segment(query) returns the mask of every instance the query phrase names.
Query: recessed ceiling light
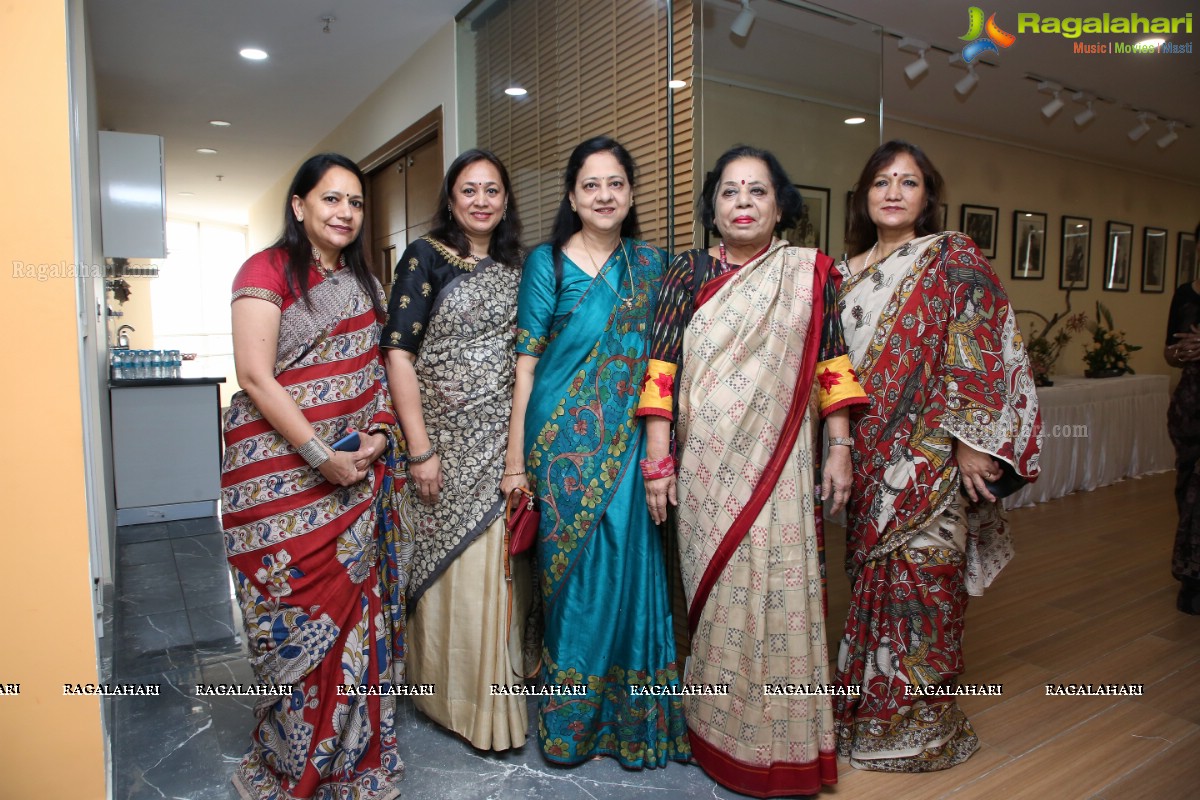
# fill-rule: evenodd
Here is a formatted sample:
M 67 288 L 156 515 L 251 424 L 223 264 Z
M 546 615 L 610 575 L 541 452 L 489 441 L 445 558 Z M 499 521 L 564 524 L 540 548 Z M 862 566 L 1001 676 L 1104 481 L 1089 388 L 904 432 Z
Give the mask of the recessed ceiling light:
M 673 79 L 668 82 L 668 88 L 673 89 L 678 89 L 683 88 L 687 85 L 685 80 Z
M 857 116 L 855 117 L 851 117 L 844 120 L 844 124 L 852 125 L 856 125 L 861 124 L 865 122 L 865 117 Z
M 524 88 L 519 86 L 510 86 L 504 90 L 505 94 L 513 97 L 517 97 L 526 95 L 528 91 Z
M 207 155 L 212 155 L 217 153 L 218 151 L 211 148 L 204 147 L 202 148 L 197 148 L 196 151 L 197 153 Z
M 179 196 L 183 196 L 187 197 L 194 196 L 196 195 L 192 192 L 188 191 L 182 191 L 177 193 Z
M 240 49 L 239 55 L 245 59 L 258 61 L 259 60 L 264 60 L 268 58 L 268 53 L 260 48 L 248 48 Z
M 230 122 L 223 120 L 218 120 L 214 119 L 209 121 L 210 125 L 218 127 L 227 127 L 232 126 Z

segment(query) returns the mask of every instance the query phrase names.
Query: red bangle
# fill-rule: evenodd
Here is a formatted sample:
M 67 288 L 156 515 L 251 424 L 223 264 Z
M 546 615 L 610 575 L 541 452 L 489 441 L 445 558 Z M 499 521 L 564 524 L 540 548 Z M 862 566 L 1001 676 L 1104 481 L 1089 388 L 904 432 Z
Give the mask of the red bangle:
M 675 467 L 674 458 L 669 455 L 661 459 L 656 461 L 647 458 L 640 461 L 640 468 L 645 479 L 652 480 L 670 477 L 675 474 Z

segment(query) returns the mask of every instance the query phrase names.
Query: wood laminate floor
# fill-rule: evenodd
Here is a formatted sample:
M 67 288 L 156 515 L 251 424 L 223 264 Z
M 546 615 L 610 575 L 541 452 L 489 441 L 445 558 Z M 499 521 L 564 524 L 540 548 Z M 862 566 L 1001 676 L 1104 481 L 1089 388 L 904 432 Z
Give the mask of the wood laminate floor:
M 1018 798 L 1125 800 L 1132 798 L 1180 799 L 1200 797 L 1200 617 L 1185 616 L 1174 608 L 1178 585 L 1170 575 L 1170 554 L 1176 522 L 1172 471 L 1010 512 L 1017 556 L 982 598 L 971 598 L 966 624 L 964 684 L 1003 684 L 1001 697 L 962 697 L 960 701 L 982 742 L 981 748 L 968 762 L 941 773 L 902 775 L 861 771 L 839 761 L 839 784 L 820 795 L 858 800 Z M 843 569 L 845 532 L 831 526 L 827 534 L 831 639 L 839 637 L 848 604 L 848 585 Z M 1144 696 L 1077 697 L 1047 696 L 1046 684 L 1144 684 Z

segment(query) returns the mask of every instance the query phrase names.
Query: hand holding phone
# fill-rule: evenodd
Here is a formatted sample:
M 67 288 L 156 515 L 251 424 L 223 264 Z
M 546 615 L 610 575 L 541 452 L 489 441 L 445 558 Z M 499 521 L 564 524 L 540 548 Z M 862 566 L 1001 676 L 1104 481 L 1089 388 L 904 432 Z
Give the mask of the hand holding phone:
M 360 436 L 359 432 L 353 429 L 347 429 L 345 435 L 330 446 L 335 451 L 356 452 L 360 447 Z

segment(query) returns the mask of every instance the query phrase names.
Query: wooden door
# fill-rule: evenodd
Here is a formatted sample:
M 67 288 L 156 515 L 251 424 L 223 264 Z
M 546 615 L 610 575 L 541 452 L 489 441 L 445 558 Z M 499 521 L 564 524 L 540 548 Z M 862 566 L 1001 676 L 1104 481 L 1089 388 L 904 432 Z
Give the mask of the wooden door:
M 371 256 L 374 271 L 385 287 L 390 286 L 394 266 L 407 241 L 405 234 L 407 226 L 405 176 L 405 159 L 400 157 L 376 171 L 368 178 L 369 192 Z
M 431 228 L 443 175 L 440 136 L 418 146 L 407 153 L 407 166 L 405 183 L 407 218 L 407 242 L 411 242 L 428 232 Z

